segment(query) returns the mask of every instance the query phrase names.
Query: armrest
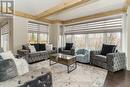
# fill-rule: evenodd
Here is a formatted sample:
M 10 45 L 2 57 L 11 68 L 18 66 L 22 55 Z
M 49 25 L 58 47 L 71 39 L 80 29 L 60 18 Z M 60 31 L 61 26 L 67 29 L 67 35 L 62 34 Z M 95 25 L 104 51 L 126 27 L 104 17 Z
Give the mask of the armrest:
M 125 61 L 126 58 L 125 53 L 121 53 L 117 52 L 119 53 L 110 53 L 106 55 L 107 57 L 107 62 L 110 63 L 110 61 L 114 63 L 115 60 L 120 60 L 121 58 L 122 62 L 126 62 Z
M 101 50 L 96 50 L 94 51 L 90 51 L 90 56 L 91 58 L 95 56 L 96 55 L 100 55 L 101 54 Z
M 71 52 L 72 55 L 76 54 L 75 53 L 75 48 L 72 47 Z
M 64 47 L 60 47 L 59 49 L 58 47 L 58 52 L 60 52 L 61 53 L 64 49 Z
M 121 69 L 125 69 L 126 67 L 126 58 L 125 53 L 111 53 L 107 54 L 107 62 L 106 60 L 107 64 L 107 68 L 108 70 L 113 72 L 117 71 Z
M 20 57 L 24 57 L 29 55 L 29 50 L 17 50 L 17 54 L 18 53 Z

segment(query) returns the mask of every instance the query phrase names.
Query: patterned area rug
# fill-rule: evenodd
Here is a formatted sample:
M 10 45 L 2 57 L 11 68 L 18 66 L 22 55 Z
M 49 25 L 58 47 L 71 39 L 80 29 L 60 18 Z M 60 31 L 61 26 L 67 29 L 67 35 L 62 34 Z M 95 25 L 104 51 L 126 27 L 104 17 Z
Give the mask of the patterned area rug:
M 30 65 L 30 68 L 33 69 L 39 69 L 43 67 L 44 67 L 51 70 L 52 74 L 53 82 L 53 87 L 103 87 L 103 83 L 104 84 L 107 73 L 107 70 L 96 67 L 90 65 L 82 64 L 78 63 L 77 65 L 77 69 L 68 74 L 67 72 L 67 68 L 66 66 L 61 64 L 57 64 L 50 66 L 49 65 L 49 61 L 47 60 L 48 61 L 44 61 Z

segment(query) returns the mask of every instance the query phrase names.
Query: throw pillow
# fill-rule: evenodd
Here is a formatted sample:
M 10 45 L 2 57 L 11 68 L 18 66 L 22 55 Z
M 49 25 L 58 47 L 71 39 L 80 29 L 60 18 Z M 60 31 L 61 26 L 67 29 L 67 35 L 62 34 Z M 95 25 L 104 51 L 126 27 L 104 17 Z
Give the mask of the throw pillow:
M 53 50 L 53 45 L 51 44 L 47 44 L 46 46 L 46 50 L 49 51 Z
M 116 49 L 116 45 L 111 45 L 103 44 L 101 54 L 102 55 L 106 56 L 106 54 L 110 53 L 114 53 Z
M 40 51 L 39 48 L 39 44 L 38 43 L 36 44 L 30 44 L 35 47 L 36 51 Z
M 31 53 L 37 52 L 36 51 L 36 50 L 34 46 L 30 45 L 31 46 L 28 46 Z
M 73 46 L 73 43 L 66 43 L 65 51 L 66 50 L 71 50 Z
M 7 52 L 0 53 L 0 55 L 4 60 L 7 59 L 15 59 L 15 58 L 12 52 L 11 51 L 7 51 Z
M 41 51 L 45 51 L 46 49 L 46 44 L 39 44 L 39 50 Z

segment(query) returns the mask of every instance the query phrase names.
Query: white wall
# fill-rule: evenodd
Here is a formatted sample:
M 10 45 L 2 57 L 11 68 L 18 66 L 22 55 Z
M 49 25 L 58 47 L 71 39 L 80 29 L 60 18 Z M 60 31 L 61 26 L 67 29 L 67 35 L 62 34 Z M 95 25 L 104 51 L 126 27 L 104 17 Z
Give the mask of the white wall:
M 13 49 L 15 54 L 19 48 L 20 49 L 22 45 L 27 43 L 28 39 L 28 37 L 27 39 L 28 35 L 27 33 L 28 33 L 27 28 L 28 24 L 27 26 L 28 23 L 28 20 L 25 18 L 15 16 L 14 18 L 14 22 L 13 35 Z
M 127 36 L 127 45 L 126 43 L 127 47 L 127 69 L 130 70 L 130 6 L 128 6 L 127 15 L 127 24 L 126 22 L 127 26 L 126 24 L 127 34 L 126 33 Z

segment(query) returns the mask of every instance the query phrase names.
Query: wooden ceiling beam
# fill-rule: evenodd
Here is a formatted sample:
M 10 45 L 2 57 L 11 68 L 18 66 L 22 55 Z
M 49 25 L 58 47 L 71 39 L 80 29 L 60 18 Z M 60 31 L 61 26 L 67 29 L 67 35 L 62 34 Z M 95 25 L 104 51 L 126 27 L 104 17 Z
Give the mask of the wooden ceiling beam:
M 22 12 L 18 11 L 16 11 L 15 10 L 14 15 L 22 17 L 27 18 L 38 21 L 39 21 L 41 20 L 37 20 L 36 17 L 36 16 Z M 43 22 L 51 23 L 51 20 L 45 19 L 46 18 L 42 19 L 42 23 Z
M 130 6 L 130 0 L 127 0 L 127 5 Z
M 106 12 L 98 13 L 93 15 L 81 17 L 77 18 L 64 21 L 62 21 L 63 24 L 67 24 L 77 22 L 88 20 L 98 18 L 104 17 L 117 14 L 124 13 L 128 10 L 125 8 L 121 8 L 123 9 L 119 9 Z
M 72 1 L 69 0 L 69 1 L 62 3 L 58 5 L 43 12 L 38 15 L 37 14 L 37 19 L 39 19 L 44 18 L 49 16 L 60 12 L 73 7 L 80 5 L 86 2 L 91 1 L 89 0 L 70 0 Z

